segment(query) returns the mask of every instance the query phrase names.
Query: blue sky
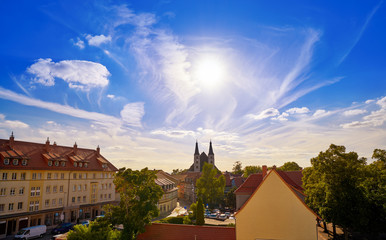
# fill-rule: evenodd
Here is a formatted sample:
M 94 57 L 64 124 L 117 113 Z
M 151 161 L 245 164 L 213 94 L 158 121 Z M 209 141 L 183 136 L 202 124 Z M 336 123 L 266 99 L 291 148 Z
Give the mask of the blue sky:
M 199 142 L 200 151 L 207 152 L 210 139 L 212 139 L 217 165 L 221 170 L 231 170 L 234 161 L 241 161 L 244 165 L 280 165 L 288 161 L 295 161 L 304 167 L 311 165 L 309 159 L 326 150 L 331 143 L 347 146 L 347 151 L 356 151 L 361 156 L 370 158 L 374 148 L 386 148 L 386 7 L 384 1 L 298 1 L 296 5 L 287 1 L 112 1 L 67 1 L 2 1 L 0 11 L 1 32 L 0 47 L 0 138 L 7 138 L 14 131 L 16 140 L 40 142 L 44 143 L 47 137 L 61 145 L 72 146 L 76 140 L 79 147 L 94 148 L 100 144 L 102 154 L 119 167 L 139 168 L 148 167 L 170 171 L 176 168 L 187 168 L 192 164 L 195 140 Z

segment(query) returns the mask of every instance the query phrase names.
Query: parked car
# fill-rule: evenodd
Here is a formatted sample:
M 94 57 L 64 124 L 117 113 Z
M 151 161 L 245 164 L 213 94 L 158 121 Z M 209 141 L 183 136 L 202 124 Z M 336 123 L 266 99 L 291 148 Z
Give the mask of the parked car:
M 56 227 L 53 229 L 52 228 L 51 234 L 55 234 L 54 235 L 61 233 L 65 233 L 68 232 L 68 231 L 73 229 L 74 224 L 70 223 L 62 223 L 60 224 Z
M 36 226 L 24 228 L 18 231 L 16 235 L 15 234 L 14 239 L 30 239 L 40 237 L 41 239 L 46 232 L 46 225 L 40 225 Z
M 85 220 L 79 223 L 81 224 L 88 227 L 90 223 L 90 220 Z
M 225 212 L 225 215 L 228 217 L 232 216 L 231 215 L 231 213 L 229 212 Z
M 209 218 L 213 219 L 217 219 L 218 214 L 216 213 L 211 213 L 209 216 Z
M 219 220 L 223 221 L 227 219 L 227 216 L 224 214 L 219 214 L 217 218 Z

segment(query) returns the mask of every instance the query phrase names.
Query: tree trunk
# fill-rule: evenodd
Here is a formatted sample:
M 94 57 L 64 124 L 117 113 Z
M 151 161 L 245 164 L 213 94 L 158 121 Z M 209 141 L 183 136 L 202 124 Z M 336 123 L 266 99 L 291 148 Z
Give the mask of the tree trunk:
M 323 221 L 324 232 L 327 233 L 328 232 L 327 227 L 327 225 L 325 221 Z
M 346 240 L 350 239 L 348 237 L 348 230 L 345 226 L 345 228 L 343 228 L 345 240 Z
M 337 239 L 336 230 L 336 226 L 333 222 L 333 239 Z

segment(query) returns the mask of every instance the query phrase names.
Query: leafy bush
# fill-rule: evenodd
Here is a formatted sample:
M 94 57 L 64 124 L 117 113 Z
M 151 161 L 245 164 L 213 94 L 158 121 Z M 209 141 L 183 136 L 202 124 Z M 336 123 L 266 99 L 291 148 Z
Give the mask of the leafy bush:
M 183 224 L 184 218 L 185 217 L 179 216 L 177 217 L 170 217 L 162 219 L 158 222 L 162 223 L 178 224 Z

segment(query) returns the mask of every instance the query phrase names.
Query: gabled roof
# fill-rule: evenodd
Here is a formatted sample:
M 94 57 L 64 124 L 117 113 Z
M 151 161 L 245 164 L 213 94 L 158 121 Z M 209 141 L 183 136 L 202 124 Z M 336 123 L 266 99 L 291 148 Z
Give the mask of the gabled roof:
M 0 139 L 0 169 L 14 169 L 37 170 L 56 170 L 87 171 L 117 171 L 118 169 L 101 155 L 100 156 L 99 151 L 93 149 L 77 148 L 74 152 L 74 147 L 60 146 L 55 144 L 50 145 L 48 141 L 44 144 L 20 141 L 14 141 L 13 136 L 9 139 Z M 4 157 L 11 159 L 18 159 L 22 158 L 28 160 L 27 166 L 20 163 L 18 165 L 8 164 L 4 164 Z M 64 166 L 61 164 L 48 166 L 48 161 L 54 161 L 65 162 Z M 76 167 L 70 162 L 80 162 L 87 163 L 87 168 L 84 163 L 81 167 Z M 99 160 L 102 159 L 106 167 L 103 168 Z
M 247 179 L 235 192 L 235 194 L 248 194 L 248 195 L 252 194 L 255 190 L 261 183 L 263 181 L 263 177 L 262 173 L 258 173 L 256 174 L 251 174 Z
M 175 240 L 188 239 L 195 240 L 193 239 L 202 240 L 211 240 L 215 239 L 228 240 L 236 240 L 235 227 L 227 227 L 205 226 L 188 225 L 172 224 L 168 224 L 154 223 L 151 225 L 147 225 L 144 233 L 140 234 L 137 238 L 139 240 Z

